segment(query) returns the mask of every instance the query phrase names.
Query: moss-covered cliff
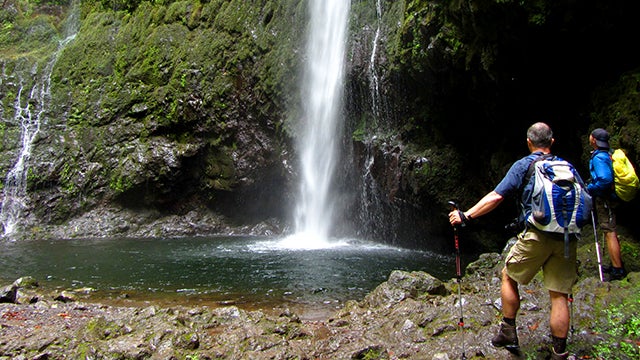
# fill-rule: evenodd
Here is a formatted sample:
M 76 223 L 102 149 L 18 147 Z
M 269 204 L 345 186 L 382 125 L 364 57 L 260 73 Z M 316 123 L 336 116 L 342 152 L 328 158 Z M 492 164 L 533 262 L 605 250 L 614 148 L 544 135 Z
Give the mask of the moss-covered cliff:
M 15 114 L 17 98 L 36 107 L 44 103 L 43 124 L 35 141 L 27 181 L 30 198 L 24 212 L 24 233 L 67 235 L 69 220 L 107 218 L 105 227 L 86 220 L 72 236 L 134 234 L 140 222 L 156 223 L 173 216 L 221 221 L 228 225 L 252 225 L 271 219 L 286 227 L 296 189 L 296 158 L 292 140 L 297 119 L 299 66 L 304 63 L 304 38 L 307 16 L 307 1 L 230 0 L 188 1 L 82 1 L 74 7 L 48 1 L 6 0 L 0 13 L 0 61 L 3 71 L 0 87 L 1 141 L 0 174 L 7 174 L 20 150 L 20 125 Z M 556 133 L 556 152 L 579 164 L 586 176 L 586 135 L 593 126 L 606 126 L 614 135 L 614 143 L 627 149 L 633 161 L 639 165 L 637 70 L 640 60 L 634 48 L 636 2 L 582 2 L 486 0 L 459 1 L 393 0 L 352 0 L 345 91 L 345 135 L 336 192 L 341 195 L 345 223 L 335 224 L 338 234 L 357 234 L 402 245 L 447 249 L 449 230 L 445 216 L 447 199 L 456 199 L 465 207 L 492 188 L 513 161 L 527 152 L 523 132 L 534 121 L 549 121 Z M 502 228 L 513 215 L 513 207 L 505 206 L 474 230 L 475 239 L 500 239 Z M 26 95 L 51 60 L 56 60 L 50 78 L 50 94 L 36 101 Z M 52 59 L 66 31 L 72 9 L 79 11 L 77 35 Z M 128 215 L 98 216 L 97 209 L 126 210 Z M 216 232 L 216 228 L 191 227 L 190 233 Z M 186 224 L 174 233 L 189 232 Z M 638 203 L 625 205 L 634 212 Z M 62 233 L 49 229 L 62 226 Z
M 280 2 L 272 1 L 170 1 L 154 4 L 143 2 L 130 11 L 113 11 L 103 8 L 99 2 L 86 1 L 80 4 L 81 15 L 78 34 L 59 54 L 50 78 L 51 94 L 42 128 L 32 155 L 28 185 L 33 204 L 28 214 L 45 223 L 62 223 L 104 202 L 132 208 L 154 208 L 163 212 L 180 214 L 204 206 L 248 222 L 284 216 L 290 191 L 288 170 L 285 166 L 289 150 L 285 127 L 295 97 L 299 47 L 304 30 L 306 11 L 299 1 Z M 17 51 L 23 46 L 41 50 L 40 39 L 51 49 L 62 37 L 62 31 L 50 30 L 35 40 L 5 35 L 3 63 L 7 80 L 3 81 L 5 131 L 5 151 L 2 161 L 5 174 L 15 157 L 19 127 L 15 120 L 13 103 L 20 88 L 28 89 L 31 84 L 10 80 L 27 72 L 18 69 L 19 64 L 32 64 L 41 58 L 48 61 L 52 51 L 34 54 L 29 51 Z M 11 34 L 18 28 L 30 33 L 42 16 L 29 15 L 8 7 L 3 13 L 13 16 Z M 61 17 L 55 19 L 45 18 L 42 22 L 50 27 L 59 26 Z M 56 7 L 60 15 L 74 8 Z M 32 12 L 46 11 L 41 7 L 33 7 Z

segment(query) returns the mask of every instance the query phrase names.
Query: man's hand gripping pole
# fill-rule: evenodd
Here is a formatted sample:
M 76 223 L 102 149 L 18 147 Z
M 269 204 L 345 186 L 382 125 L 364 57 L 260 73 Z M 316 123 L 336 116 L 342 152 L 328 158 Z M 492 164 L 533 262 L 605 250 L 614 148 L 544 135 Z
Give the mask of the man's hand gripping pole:
M 460 248 L 459 247 L 458 226 L 454 224 L 454 237 L 456 256 L 456 275 L 458 279 L 458 282 L 460 282 L 462 276 L 461 271 Z M 461 220 L 463 220 L 464 216 L 461 210 L 459 210 L 459 206 L 453 201 L 449 201 L 448 203 L 452 211 L 458 211 Z M 464 227 L 465 225 L 464 221 L 459 225 Z

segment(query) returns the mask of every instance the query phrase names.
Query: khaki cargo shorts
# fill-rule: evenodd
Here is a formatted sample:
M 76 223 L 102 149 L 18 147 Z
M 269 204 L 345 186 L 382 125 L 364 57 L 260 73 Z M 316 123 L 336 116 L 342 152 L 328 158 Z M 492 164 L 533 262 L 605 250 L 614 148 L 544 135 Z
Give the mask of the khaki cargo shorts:
M 617 204 L 615 201 L 611 201 L 597 197 L 594 198 L 594 203 L 597 219 L 600 229 L 604 232 L 612 232 L 616 231 L 616 222 L 615 209 Z
M 535 229 L 529 229 L 518 235 L 518 240 L 510 250 L 505 261 L 507 275 L 520 284 L 528 284 L 538 272 L 542 268 L 544 287 L 548 290 L 566 294 L 570 294 L 577 279 L 577 265 L 576 258 L 577 240 L 575 236 L 571 236 L 569 258 L 565 260 L 563 234 L 548 234 Z

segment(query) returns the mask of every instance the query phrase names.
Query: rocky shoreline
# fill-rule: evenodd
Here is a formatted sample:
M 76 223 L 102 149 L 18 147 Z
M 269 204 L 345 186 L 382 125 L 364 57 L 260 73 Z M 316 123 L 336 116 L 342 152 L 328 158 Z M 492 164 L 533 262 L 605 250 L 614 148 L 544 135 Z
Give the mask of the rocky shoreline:
M 394 359 L 456 359 L 464 353 L 467 358 L 509 359 L 515 356 L 488 344 L 499 320 L 499 273 L 502 266 L 502 255 L 493 253 L 484 255 L 467 267 L 461 283 L 464 324 L 462 332 L 458 324 L 460 313 L 456 279 L 443 282 L 424 272 L 393 271 L 387 280 L 360 301 L 348 301 L 340 309 L 321 319 L 305 319 L 286 306 L 267 309 L 243 309 L 236 305 L 202 306 L 165 305 L 153 304 L 133 306 L 111 305 L 84 300 L 81 290 L 45 294 L 27 283 L 16 286 L 16 301 L 0 304 L 0 359 Z M 589 244 L 580 247 L 581 277 L 575 288 L 570 350 L 580 358 L 631 358 L 639 353 L 639 333 L 618 333 L 616 327 L 637 318 L 640 273 L 632 271 L 624 281 L 599 282 Z M 541 278 L 537 277 L 531 284 L 521 287 L 522 306 L 518 322 L 523 359 L 544 359 L 548 354 L 548 296 L 541 286 Z M 606 349 L 610 352 L 608 357 L 601 357 Z

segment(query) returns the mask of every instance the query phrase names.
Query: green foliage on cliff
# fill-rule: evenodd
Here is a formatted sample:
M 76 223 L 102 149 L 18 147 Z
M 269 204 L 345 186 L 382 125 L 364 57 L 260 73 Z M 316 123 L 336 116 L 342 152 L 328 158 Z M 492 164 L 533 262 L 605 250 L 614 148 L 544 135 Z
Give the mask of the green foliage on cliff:
M 210 117 L 209 121 L 224 120 L 238 92 L 266 103 L 276 100 L 276 106 L 281 106 L 288 95 L 282 85 L 285 77 L 295 75 L 295 64 L 290 56 L 285 55 L 294 51 L 299 39 L 282 23 L 274 25 L 274 13 L 289 10 L 265 1 L 260 4 L 241 1 L 212 1 L 205 4 L 191 1 L 178 1 L 165 6 L 143 2 L 133 14 L 95 11 L 87 14 L 77 38 L 65 51 L 58 63 L 54 77 L 61 100 L 79 108 L 73 113 L 80 114 L 91 108 L 100 107 L 100 120 L 108 122 L 113 116 L 124 113 L 144 118 L 144 122 L 155 122 L 153 126 L 168 127 L 193 121 L 205 110 Z M 87 117 L 94 117 L 92 112 L 86 112 Z
M 55 49 L 58 32 L 56 27 L 58 23 L 62 21 L 62 12 L 57 8 L 46 9 L 49 11 L 36 12 L 38 4 L 29 1 L 19 0 L 14 1 L 6 1 L 0 11 L 0 56 L 4 59 L 15 59 L 21 57 L 25 57 L 40 58 L 49 54 Z
M 590 114 L 594 124 L 593 127 L 602 127 L 608 129 L 611 135 L 610 145 L 616 148 L 623 148 L 636 167 L 636 171 L 640 171 L 640 69 L 635 69 L 624 74 L 619 80 L 614 83 L 603 86 L 594 93 L 593 98 L 593 112 Z
M 150 205 L 178 203 L 195 194 L 202 201 L 216 201 L 216 194 L 237 189 L 240 180 L 251 183 L 264 176 L 263 171 L 281 166 L 276 156 L 287 141 L 286 122 L 297 95 L 298 62 L 306 15 L 302 1 L 112 1 L 81 1 L 79 31 L 58 56 L 50 78 L 52 93 L 40 144 L 32 153 L 33 171 L 29 186 L 32 190 L 55 195 L 48 208 L 38 208 L 37 212 L 54 213 L 49 218 L 61 219 L 101 201 L 132 201 Z M 0 63 L 7 74 L 25 70 L 33 62 L 49 60 L 63 35 L 63 20 L 72 8 L 52 7 L 21 1 L 0 11 Z M 17 82 L 7 82 L 3 86 L 3 118 L 10 119 L 19 89 Z M 18 146 L 20 124 L 10 124 L 3 133 L 2 147 L 9 150 Z M 5 173 L 15 157 L 15 153 L 5 152 L 1 164 Z M 67 206 L 79 194 L 93 194 L 86 203 Z

